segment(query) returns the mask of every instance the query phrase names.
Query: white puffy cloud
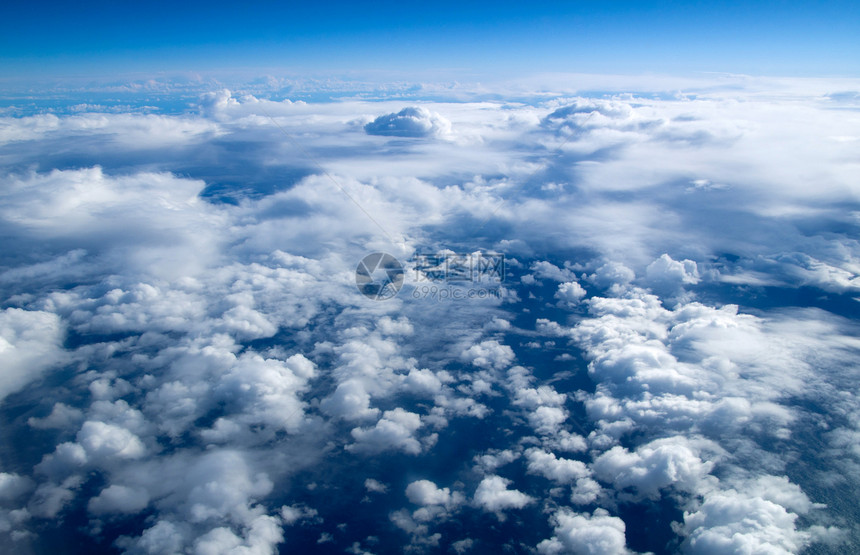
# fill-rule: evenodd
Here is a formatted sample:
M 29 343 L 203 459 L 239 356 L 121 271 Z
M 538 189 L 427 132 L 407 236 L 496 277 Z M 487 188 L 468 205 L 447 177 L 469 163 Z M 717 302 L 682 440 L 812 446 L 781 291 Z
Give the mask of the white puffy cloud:
M 144 456 L 146 448 L 142 441 L 133 433 L 122 427 L 97 421 L 86 421 L 77 435 L 77 441 L 84 448 L 88 459 L 108 459 L 112 458 L 123 459 L 135 459 Z
M 422 106 L 404 108 L 396 113 L 387 114 L 378 117 L 364 126 L 365 131 L 370 135 L 419 138 L 424 137 L 445 137 L 451 133 L 451 122 L 440 115 Z
M 491 473 L 502 466 L 506 465 L 516 460 L 521 456 L 521 452 L 515 451 L 511 449 L 503 450 L 492 450 L 486 453 L 474 457 L 477 469 L 485 473 Z
M 334 393 L 322 401 L 321 408 L 327 413 L 333 416 L 350 419 L 362 419 L 372 417 L 378 414 L 379 410 L 370 406 L 370 395 L 360 380 L 346 380 L 338 385 Z
M 620 446 L 616 446 L 597 457 L 592 466 L 595 475 L 602 480 L 613 483 L 617 489 L 632 487 L 643 495 L 657 497 L 660 489 L 670 486 L 689 491 L 698 491 L 700 484 L 706 477 L 713 467 L 713 462 L 703 462 L 683 437 L 677 437 L 653 441 L 637 448 L 635 452 L 630 452 Z
M 275 517 L 264 515 L 258 515 L 249 523 L 244 535 L 240 535 L 225 527 L 214 528 L 194 541 L 194 552 L 203 555 L 218 555 L 236 553 L 245 553 L 257 555 L 269 555 L 277 552 L 277 545 L 283 541 L 284 537 L 279 520 Z
M 16 229 L 26 230 L 30 238 L 37 238 L 55 243 L 72 236 L 78 248 L 97 249 L 104 256 L 121 256 L 129 266 L 126 271 L 136 270 L 144 275 L 159 273 L 175 278 L 190 270 L 198 268 L 200 260 L 214 254 L 216 240 L 213 234 L 199 232 L 222 219 L 217 211 L 207 207 L 197 195 L 204 186 L 204 182 L 178 178 L 166 173 L 145 173 L 122 176 L 107 175 L 100 166 L 77 170 L 55 170 L 47 174 L 36 174 L 4 176 L 0 218 Z
M 586 555 L 622 555 L 630 552 L 626 547 L 626 527 L 624 521 L 617 517 L 610 516 L 604 509 L 597 509 L 591 514 L 586 513 L 580 514 L 563 509 L 556 512 L 551 518 L 554 528 L 554 537 L 543 541 L 537 546 L 538 552 L 546 554 L 555 554 L 568 553 Z
M 564 429 L 551 436 L 545 438 L 545 444 L 555 450 L 566 452 L 581 452 L 586 451 L 588 447 L 586 439 L 582 436 L 578 434 L 569 432 Z
M 547 261 L 539 261 L 532 264 L 530 268 L 534 276 L 538 279 L 546 279 L 559 282 L 570 282 L 576 279 L 575 275 L 569 268 L 561 268 Z
M 664 253 L 650 264 L 646 268 L 644 281 L 649 288 L 660 293 L 670 295 L 676 292 L 684 286 L 696 284 L 701 280 L 696 262 L 688 259 L 680 261 L 673 260 L 669 255 Z
M 451 491 L 448 487 L 440 488 L 430 480 L 417 480 L 409 484 L 406 489 L 406 494 L 409 502 L 421 506 L 412 513 L 412 518 L 417 522 L 429 522 L 448 517 L 452 511 L 457 510 L 465 501 L 465 496 L 459 491 Z
M 234 419 L 248 425 L 265 425 L 294 432 L 302 423 L 304 403 L 297 397 L 306 390 L 308 380 L 315 376 L 314 364 L 301 354 L 295 354 L 283 361 L 272 359 L 265 359 L 259 356 L 241 356 L 235 365 L 223 376 L 215 391 L 241 406 L 244 410 Z
M 501 369 L 511 364 L 515 357 L 513 351 L 509 346 L 501 344 L 498 340 L 490 339 L 469 347 L 463 351 L 462 357 L 478 367 L 485 368 Z
M 560 302 L 570 306 L 576 306 L 587 293 L 578 282 L 566 282 L 559 285 L 558 289 L 555 296 Z
M 527 469 L 529 473 L 541 475 L 548 479 L 560 484 L 568 484 L 573 483 L 580 479 L 589 477 L 591 473 L 586 464 L 580 461 L 562 458 L 557 458 L 555 454 L 535 448 L 526 450 L 525 455 L 528 462 Z
M 436 374 L 428 369 L 416 369 L 412 368 L 404 380 L 404 387 L 409 391 L 420 395 L 431 396 L 438 394 L 442 389 L 442 382 Z
M 710 495 L 695 512 L 684 514 L 684 533 L 688 536 L 684 543 L 685 550 L 690 553 L 761 552 L 780 554 L 798 553 L 809 542 L 810 534 L 795 530 L 797 515 L 788 511 L 781 505 L 763 498 L 751 496 L 729 490 Z
M 130 553 L 152 555 L 163 553 L 181 553 L 186 539 L 187 531 L 180 525 L 168 520 L 160 520 L 152 526 L 146 529 L 136 541 L 124 536 L 118 540 L 118 544 L 124 548 Z
M 589 504 L 594 503 L 603 492 L 599 483 L 592 479 L 587 477 L 577 479 L 576 483 L 572 490 L 570 499 L 572 504 Z
M 608 288 L 614 286 L 622 286 L 627 284 L 635 279 L 635 272 L 620 262 L 609 261 L 597 268 L 594 273 L 588 276 L 590 281 L 601 287 Z
M 438 488 L 435 483 L 428 480 L 418 480 L 409 484 L 406 489 L 406 495 L 412 503 L 420 505 L 445 505 L 450 503 L 451 499 L 451 493 L 449 488 Z
M 345 447 L 352 452 L 373 454 L 389 450 L 401 450 L 409 454 L 416 455 L 420 453 L 422 449 L 420 441 L 415 437 L 415 433 L 422 425 L 420 415 L 399 408 L 389 411 L 385 411 L 381 419 L 371 428 L 354 428 L 351 433 L 356 442 Z
M 568 419 L 568 413 L 564 408 L 555 406 L 540 406 L 528 414 L 528 420 L 537 433 L 542 434 L 554 434 L 560 431 L 560 427 Z
M 489 512 L 493 512 L 498 514 L 510 509 L 521 509 L 535 500 L 528 495 L 515 489 L 507 489 L 512 481 L 496 475 L 491 475 L 483 478 L 475 492 L 473 500 L 476 505 Z

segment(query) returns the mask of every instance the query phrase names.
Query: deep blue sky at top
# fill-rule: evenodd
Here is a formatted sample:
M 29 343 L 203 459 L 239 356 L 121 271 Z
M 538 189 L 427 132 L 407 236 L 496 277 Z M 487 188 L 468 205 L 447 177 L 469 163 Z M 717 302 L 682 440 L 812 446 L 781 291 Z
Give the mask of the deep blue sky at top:
M 691 2 L 548 2 L 537 0 L 482 2 L 309 2 L 297 3 L 283 2 L 126 2 L 116 0 L 101 2 L 13 2 L 4 6 L 0 36 L 0 72 L 4 77 L 69 76 L 128 72 L 270 70 L 332 72 L 355 71 L 424 71 L 509 72 L 686 73 L 709 71 L 777 75 L 859 75 L 860 67 L 860 2 L 839 0 L 815 2 L 743 1 Z

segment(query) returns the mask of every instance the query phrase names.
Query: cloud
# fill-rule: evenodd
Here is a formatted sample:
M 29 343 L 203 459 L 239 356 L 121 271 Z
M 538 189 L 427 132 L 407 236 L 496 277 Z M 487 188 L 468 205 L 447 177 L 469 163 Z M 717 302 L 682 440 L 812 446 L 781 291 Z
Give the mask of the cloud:
M 632 453 L 620 446 L 616 446 L 597 457 L 592 466 L 595 476 L 605 481 L 612 482 L 618 490 L 633 486 L 640 494 L 657 498 L 661 488 L 672 486 L 688 491 L 700 491 L 700 482 L 705 480 L 715 464 L 711 461 L 703 462 L 687 444 L 686 437 L 660 439 L 639 447 Z
M 688 536 L 684 543 L 685 550 L 691 553 L 746 552 L 767 551 L 773 553 L 785 554 L 798 552 L 808 543 L 810 536 L 795 529 L 795 522 L 797 515 L 786 510 L 783 506 L 765 499 L 747 496 L 731 490 L 710 496 L 695 513 L 685 513 L 684 532 Z
M 500 369 L 506 367 L 514 360 L 515 356 L 512 350 L 509 346 L 500 343 L 496 340 L 486 340 L 476 345 L 472 345 L 462 353 L 462 358 L 466 359 L 479 368 L 489 368 Z
M 473 539 L 469 538 L 464 538 L 466 539 L 459 540 L 451 544 L 452 549 L 459 555 L 466 553 L 473 548 L 475 543 Z
M 527 469 L 529 473 L 541 475 L 548 479 L 560 484 L 568 484 L 576 482 L 578 479 L 590 477 L 591 473 L 586 464 L 580 461 L 562 458 L 558 458 L 552 453 L 535 448 L 527 450 L 525 454 L 528 464 Z
M 281 507 L 280 514 L 280 518 L 286 526 L 291 526 L 301 521 L 315 518 L 318 513 L 315 509 L 310 508 L 306 506 L 301 505 L 285 506 L 287 505 Z
M 682 261 L 675 261 L 668 254 L 663 254 L 646 267 L 644 282 L 650 289 L 664 295 L 669 296 L 676 294 L 685 286 L 699 284 L 700 278 L 696 262 L 686 259 Z
M 594 273 L 587 277 L 598 286 L 604 288 L 623 286 L 631 282 L 635 277 L 635 272 L 620 262 L 607 262 L 596 269 Z
M 559 282 L 569 282 L 575 280 L 576 278 L 575 274 L 568 268 L 561 268 L 547 261 L 539 261 L 532 264 L 530 268 L 534 276 L 538 279 L 546 279 Z
M 406 489 L 406 495 L 412 503 L 420 505 L 448 505 L 451 501 L 451 493 L 449 488 L 439 488 L 432 482 L 428 480 L 419 480 L 409 484 Z
M 112 484 L 100 492 L 99 495 L 90 499 L 88 506 L 90 512 L 98 515 L 102 514 L 119 513 L 133 514 L 142 511 L 149 503 L 149 497 L 146 491 L 142 489 L 134 489 L 115 484 Z
M 0 374 L 0 402 L 9 395 L 20 390 L 30 382 L 39 378 L 45 371 L 62 363 L 66 357 L 62 346 L 64 331 L 62 321 L 53 313 L 41 311 L 28 311 L 16 308 L 8 308 L 0 312 L 0 365 L 4 369 Z
M 32 489 L 33 485 L 32 481 L 27 477 L 12 473 L 0 472 L 0 501 L 6 501 L 18 498 Z
M 507 489 L 512 482 L 505 478 L 495 475 L 491 475 L 483 478 L 475 492 L 473 500 L 475 504 L 486 511 L 497 513 L 498 516 L 504 511 L 511 509 L 520 509 L 533 502 L 533 498 L 515 489 Z
M 399 112 L 384 115 L 378 117 L 364 126 L 366 133 L 372 135 L 418 138 L 429 137 L 444 137 L 451 134 L 451 122 L 438 114 L 423 107 L 406 107 Z
M 552 520 L 554 528 L 554 536 L 550 539 L 542 541 L 537 547 L 538 552 L 546 554 L 570 553 L 588 555 L 620 555 L 629 553 L 626 547 L 625 524 L 620 518 L 611 516 L 603 509 L 595 509 L 592 514 L 584 513 L 575 513 L 567 509 L 561 509 L 552 516 Z
M 3 118 L 0 135 L 9 172 L 0 177 L 0 231 L 3 235 L 0 394 L 10 437 L 38 436 L 21 460 L 0 460 L 0 549 L 44 551 L 36 532 L 69 534 L 68 522 L 88 522 L 93 544 L 110 540 L 128 553 L 260 552 L 313 549 L 318 537 L 366 551 L 446 548 L 497 549 L 522 538 L 516 521 L 490 537 L 466 541 L 469 530 L 436 525 L 460 511 L 466 524 L 479 512 L 527 511 L 524 522 L 551 515 L 552 537 L 539 545 L 544 552 L 624 552 L 624 513 L 576 512 L 558 505 L 650 508 L 657 498 L 685 517 L 653 524 L 692 551 L 751 549 L 792 552 L 840 534 L 822 526 L 856 520 L 856 510 L 819 505 L 833 483 L 851 492 L 858 480 L 855 300 L 860 252 L 851 231 L 856 225 L 853 124 L 824 94 L 852 87 L 780 81 L 778 91 L 733 78 L 734 92 L 721 84 L 689 94 L 631 95 L 594 99 L 519 91 L 513 103 L 460 87 L 432 89 L 458 98 L 401 111 L 406 95 L 417 100 L 429 90 L 378 89 L 326 103 L 269 102 L 260 83 L 241 88 L 260 97 L 221 91 L 202 97 L 200 114 L 154 115 L 78 112 Z M 448 303 L 411 297 L 409 280 L 396 299 L 374 304 L 356 293 L 354 265 L 366 253 L 384 249 L 406 262 L 415 250 L 477 246 L 502 250 L 511 261 L 502 299 Z M 468 454 L 445 465 L 468 464 L 481 479 L 469 504 L 457 500 L 464 485 L 418 480 L 398 456 L 432 467 L 451 452 Z M 386 487 L 365 476 L 382 476 L 418 504 L 405 510 L 391 505 L 397 496 L 372 495 L 362 507 L 374 525 L 357 530 L 338 508 Z M 342 90 L 346 86 L 279 82 L 295 91 Z M 804 441 L 817 433 L 826 443 L 816 453 Z M 405 540 L 385 533 L 390 522 L 406 532 Z M 301 156 L 274 123 L 303 144 Z M 355 488 L 342 480 L 364 464 Z M 392 137 L 454 140 L 381 140 L 374 130 Z M 304 156 L 319 161 L 329 176 L 316 171 Z M 528 477 L 515 485 L 497 474 Z
M 388 490 L 388 486 L 372 478 L 365 479 L 364 485 L 368 492 L 375 493 L 386 493 Z
M 408 454 L 417 455 L 423 450 L 421 444 L 415 436 L 415 432 L 422 426 L 420 415 L 399 408 L 389 411 L 385 411 L 382 418 L 371 428 L 354 428 L 351 433 L 356 442 L 345 447 L 348 451 L 360 453 L 374 454 L 388 450 L 401 450 Z
M 85 449 L 88 459 L 93 458 L 105 458 L 132 459 L 139 458 L 145 454 L 146 448 L 139 438 L 128 430 L 118 426 L 96 421 L 87 421 L 82 426 L 77 436 L 78 443 Z
M 587 294 L 584 288 L 577 282 L 567 282 L 559 285 L 555 297 L 557 299 L 563 304 L 569 306 L 576 306 Z

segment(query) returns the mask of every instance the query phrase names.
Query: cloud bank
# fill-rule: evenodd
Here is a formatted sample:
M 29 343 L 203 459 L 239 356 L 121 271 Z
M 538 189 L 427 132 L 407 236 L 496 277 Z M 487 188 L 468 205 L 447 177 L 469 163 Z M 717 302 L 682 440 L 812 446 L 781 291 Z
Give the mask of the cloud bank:
M 544 553 L 795 553 L 808 547 L 837 554 L 857 547 L 857 510 L 830 493 L 860 494 L 856 376 L 859 264 L 854 113 L 806 82 L 776 90 L 706 87 L 691 93 L 591 95 L 519 93 L 502 100 L 449 90 L 450 100 L 386 98 L 374 103 L 355 97 L 316 103 L 266 100 L 258 89 L 210 92 L 192 109 L 176 114 L 84 110 L 2 117 L 0 305 L 0 414 L 6 431 L 0 464 L 0 546 L 19 553 L 52 551 L 55 541 L 108 553 L 335 551 L 375 553 L 528 550 Z M 415 270 L 415 254 L 504 252 L 506 276 L 493 295 L 464 295 L 485 282 L 435 282 Z M 365 254 L 382 251 L 404 262 L 407 278 L 398 296 L 382 303 L 365 298 L 355 288 L 355 266 Z

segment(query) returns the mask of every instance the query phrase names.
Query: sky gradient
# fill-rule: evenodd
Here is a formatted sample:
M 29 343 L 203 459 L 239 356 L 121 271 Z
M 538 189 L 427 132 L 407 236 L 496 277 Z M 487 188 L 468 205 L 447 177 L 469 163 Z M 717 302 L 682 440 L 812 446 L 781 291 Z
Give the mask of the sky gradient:
M 349 3 L 302 4 L 269 2 L 257 3 L 251 9 L 224 2 L 153 3 L 17 4 L 4 8 L 4 28 L 0 41 L 0 69 L 7 78 L 37 75 L 67 76 L 135 71 L 225 71 L 254 68 L 275 68 L 306 71 L 427 70 L 456 69 L 477 72 L 559 71 L 605 73 L 649 73 L 734 72 L 765 75 L 810 76 L 852 76 L 860 70 L 860 9 L 856 2 L 572 2 L 561 5 L 549 2 L 482 2 L 466 4 L 446 1 L 427 6 L 416 3 L 382 2 L 371 7 Z

